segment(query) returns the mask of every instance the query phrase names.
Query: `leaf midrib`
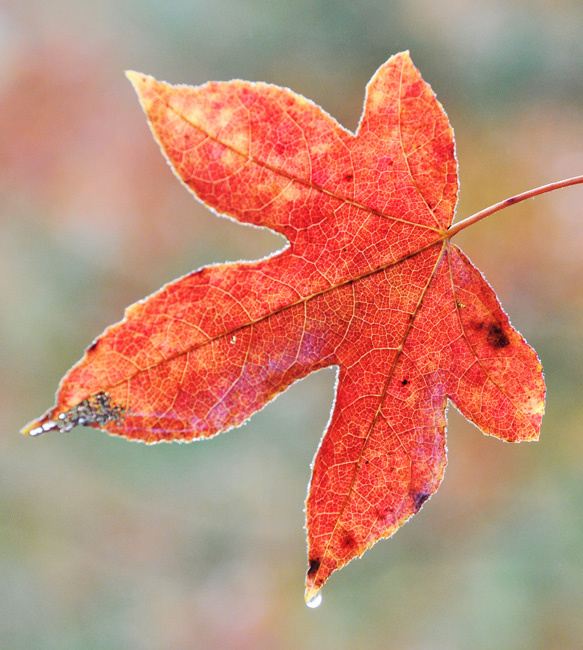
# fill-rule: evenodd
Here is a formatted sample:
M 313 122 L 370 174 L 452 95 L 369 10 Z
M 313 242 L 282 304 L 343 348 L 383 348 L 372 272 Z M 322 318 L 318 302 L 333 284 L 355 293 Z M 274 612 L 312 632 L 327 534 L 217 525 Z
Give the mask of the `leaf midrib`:
M 442 236 L 418 249 L 384 265 L 355 277 L 349 278 L 337 284 L 328 287 L 273 310 L 255 319 L 251 319 L 242 324 L 207 339 L 199 343 L 194 344 L 136 371 L 106 388 L 112 389 L 129 381 L 139 374 L 146 372 L 158 366 L 172 361 L 177 358 L 195 351 L 220 339 L 235 335 L 242 330 L 255 325 L 274 316 L 326 294 L 384 271 L 409 259 L 435 246 L 440 245 L 448 238 L 445 232 Z M 279 253 L 265 259 L 265 262 L 275 258 Z M 124 323 L 127 319 L 123 319 L 118 325 Z

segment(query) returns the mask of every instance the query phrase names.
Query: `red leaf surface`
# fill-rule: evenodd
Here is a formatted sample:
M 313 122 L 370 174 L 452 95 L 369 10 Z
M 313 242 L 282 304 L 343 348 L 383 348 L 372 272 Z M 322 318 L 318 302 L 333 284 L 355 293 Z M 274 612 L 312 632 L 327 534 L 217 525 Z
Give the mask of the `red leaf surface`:
M 285 236 L 290 245 L 265 260 L 210 266 L 183 277 L 127 309 L 124 320 L 103 332 L 61 382 L 56 406 L 24 430 L 33 434 L 85 424 L 148 443 L 209 437 L 240 424 L 294 382 L 319 368 L 339 367 L 333 414 L 315 457 L 306 508 L 309 554 L 306 599 L 314 597 L 331 573 L 401 526 L 437 489 L 446 466 L 445 413 L 447 398 L 484 432 L 507 441 L 536 440 L 544 408 L 544 380 L 537 356 L 510 324 L 490 285 L 448 237 L 458 189 L 453 132 L 444 111 L 405 52 L 384 63 L 369 83 L 362 117 L 356 135 L 347 131 L 320 108 L 292 91 L 267 84 L 236 81 L 192 87 L 167 85 L 143 74 L 129 73 L 155 136 L 175 173 L 198 198 L 214 210 L 242 222 L 267 227 Z

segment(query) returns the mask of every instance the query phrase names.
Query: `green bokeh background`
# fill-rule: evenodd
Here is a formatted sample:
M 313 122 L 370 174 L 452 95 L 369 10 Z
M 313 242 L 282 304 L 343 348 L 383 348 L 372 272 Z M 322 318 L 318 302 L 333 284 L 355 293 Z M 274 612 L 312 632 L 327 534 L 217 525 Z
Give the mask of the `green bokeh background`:
M 1 0 L 0 17 L 0 648 L 164 650 L 202 648 L 538 649 L 583 647 L 583 290 L 583 188 L 572 188 L 516 206 L 463 233 L 457 239 L 495 288 L 514 323 L 541 355 L 548 385 L 548 407 L 539 444 L 507 445 L 484 436 L 450 409 L 449 466 L 440 491 L 408 525 L 333 577 L 324 589 L 322 607 L 313 611 L 303 605 L 303 577 L 306 565 L 303 507 L 312 459 L 329 415 L 335 373 L 324 370 L 296 385 L 240 429 L 199 444 L 145 447 L 87 429 L 30 439 L 18 435 L 18 428 L 50 406 L 59 379 L 104 327 L 121 318 L 124 307 L 180 275 L 207 263 L 263 256 L 283 245 L 275 235 L 219 219 L 195 202 L 171 174 L 152 139 L 123 69 L 137 69 L 174 83 L 243 78 L 286 85 L 318 102 L 348 128 L 357 127 L 366 81 L 390 55 L 406 48 L 444 105 L 455 128 L 461 172 L 460 218 L 527 188 L 583 172 L 583 7 L 579 1 L 410 0 L 335 2 L 328 0 L 102 0 L 96 3 L 67 0 Z

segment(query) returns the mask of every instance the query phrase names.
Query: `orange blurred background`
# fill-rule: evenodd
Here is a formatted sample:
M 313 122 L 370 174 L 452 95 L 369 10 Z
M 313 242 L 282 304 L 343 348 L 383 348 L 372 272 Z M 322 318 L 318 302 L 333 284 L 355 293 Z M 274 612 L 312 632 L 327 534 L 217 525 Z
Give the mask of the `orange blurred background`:
M 532 186 L 583 173 L 583 6 L 577 0 L 500 2 L 445 0 L 331 2 L 324 0 L 179 0 L 172 2 L 122 0 L 85 3 L 62 0 L 2 0 L 0 14 L 0 647 L 14 649 L 334 648 L 338 649 L 583 648 L 583 288 L 583 187 L 575 187 L 513 207 L 460 234 L 458 241 L 491 282 L 515 325 L 540 354 L 548 385 L 548 407 L 539 444 L 506 445 L 484 436 L 450 409 L 449 465 L 441 490 L 408 525 L 329 580 L 319 610 L 303 605 L 303 578 L 306 567 L 303 507 L 312 459 L 331 406 L 334 372 L 325 370 L 294 386 L 241 429 L 202 443 L 145 447 L 87 429 L 29 439 L 17 434 L 20 427 L 50 406 L 60 378 L 104 327 L 122 318 L 123 308 L 178 276 L 207 263 L 261 257 L 283 245 L 277 236 L 219 219 L 194 201 L 171 173 L 154 142 L 123 70 L 136 69 L 177 84 L 240 78 L 284 84 L 316 101 L 351 130 L 358 124 L 366 81 L 391 54 L 406 48 L 446 108 L 455 129 L 461 173 L 460 218 Z

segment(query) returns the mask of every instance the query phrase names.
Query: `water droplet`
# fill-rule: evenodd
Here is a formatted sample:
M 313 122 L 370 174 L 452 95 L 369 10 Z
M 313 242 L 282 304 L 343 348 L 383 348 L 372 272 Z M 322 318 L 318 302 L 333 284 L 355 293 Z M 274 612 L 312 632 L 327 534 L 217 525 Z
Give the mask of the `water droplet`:
M 306 603 L 308 607 L 312 608 L 316 608 L 321 604 L 322 600 L 322 596 L 321 592 L 319 592 L 309 600 Z
M 59 426 L 56 422 L 52 421 L 48 421 L 40 426 L 33 428 L 28 432 L 30 436 L 37 436 L 41 434 L 56 428 L 59 428 Z

